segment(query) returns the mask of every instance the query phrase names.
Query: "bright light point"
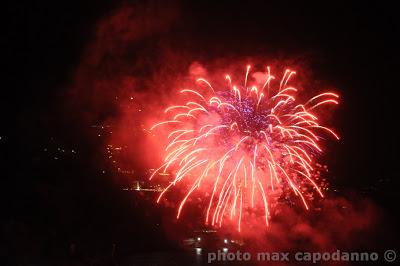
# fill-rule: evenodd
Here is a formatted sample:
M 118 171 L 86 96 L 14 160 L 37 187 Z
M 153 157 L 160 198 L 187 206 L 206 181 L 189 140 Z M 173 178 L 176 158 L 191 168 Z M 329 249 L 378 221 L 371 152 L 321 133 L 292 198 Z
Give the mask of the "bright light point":
M 228 242 L 228 240 L 226 239 L 224 239 L 224 243 L 227 244 Z
M 197 241 L 201 241 L 201 238 L 199 237 L 197 237 Z
M 201 255 L 202 249 L 200 248 L 195 248 L 196 254 L 197 255 Z
M 224 253 L 228 252 L 228 248 L 223 248 L 223 252 L 226 252 Z

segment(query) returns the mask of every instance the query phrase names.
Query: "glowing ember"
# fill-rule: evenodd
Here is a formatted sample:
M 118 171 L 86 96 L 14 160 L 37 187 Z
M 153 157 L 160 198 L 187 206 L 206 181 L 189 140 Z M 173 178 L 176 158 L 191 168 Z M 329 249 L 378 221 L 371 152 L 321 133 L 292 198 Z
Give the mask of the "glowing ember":
M 169 171 L 173 173 L 169 185 L 162 191 L 157 200 L 158 203 L 165 193 L 178 184 L 190 184 L 188 190 L 180 203 L 177 214 L 178 219 L 188 198 L 194 193 L 198 193 L 208 202 L 204 208 L 205 216 L 205 223 L 214 226 L 221 226 L 225 216 L 235 222 L 239 232 L 245 213 L 262 208 L 266 226 L 269 222 L 270 216 L 271 201 L 289 190 L 297 196 L 308 211 L 308 202 L 314 192 L 324 196 L 316 180 L 315 157 L 323 151 L 319 145 L 320 133 L 326 133 L 340 139 L 332 130 L 319 124 L 315 110 L 325 104 L 338 104 L 338 95 L 332 92 L 326 92 L 318 95 L 303 104 L 297 103 L 295 96 L 298 89 L 286 85 L 296 72 L 287 69 L 280 82 L 272 86 L 274 78 L 267 67 L 265 81 L 259 86 L 248 86 L 249 65 L 244 78 L 243 86 L 235 85 L 230 76 L 226 74 L 227 88 L 219 89 L 213 88 L 210 82 L 202 78 L 197 80 L 199 86 L 198 90 L 186 89 L 179 91 L 189 99 L 186 103 L 169 107 L 165 111 L 169 119 L 154 125 L 151 130 L 161 129 L 168 130 L 168 144 L 165 149 L 164 163 L 151 175 L 150 180 L 157 173 Z

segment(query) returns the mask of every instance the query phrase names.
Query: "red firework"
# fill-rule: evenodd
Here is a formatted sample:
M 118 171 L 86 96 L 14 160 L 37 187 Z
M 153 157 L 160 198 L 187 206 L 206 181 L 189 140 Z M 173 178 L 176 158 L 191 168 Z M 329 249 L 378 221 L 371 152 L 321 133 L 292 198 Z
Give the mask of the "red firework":
M 259 86 L 248 86 L 248 77 L 251 66 L 248 66 L 242 87 L 235 85 L 230 76 L 226 74 L 227 86 L 221 89 L 216 89 L 206 80 L 200 77 L 197 81 L 199 89 L 184 89 L 179 92 L 190 98 L 186 103 L 168 107 L 165 112 L 169 119 L 154 125 L 151 130 L 162 128 L 168 131 L 168 143 L 165 148 L 164 163 L 152 173 L 151 179 L 158 173 L 169 171 L 173 174 L 169 184 L 159 195 L 157 202 L 173 187 L 183 183 L 190 184 L 185 195 L 180 203 L 177 214 L 178 219 L 188 198 L 197 190 L 208 202 L 204 208 L 205 216 L 205 223 L 214 226 L 221 226 L 225 216 L 236 222 L 239 232 L 244 212 L 260 208 L 264 208 L 265 224 L 269 224 L 271 200 L 289 190 L 300 199 L 305 209 L 309 209 L 307 201 L 314 192 L 325 197 L 315 179 L 315 159 L 322 151 L 319 145 L 321 138 L 320 133 L 326 133 L 339 140 L 338 135 L 332 130 L 319 124 L 315 109 L 326 104 L 338 104 L 338 95 L 332 92 L 322 93 L 301 104 L 296 102 L 297 89 L 287 84 L 296 72 L 287 69 L 280 82 L 273 86 L 273 77 L 268 66 L 265 76 L 265 82 Z

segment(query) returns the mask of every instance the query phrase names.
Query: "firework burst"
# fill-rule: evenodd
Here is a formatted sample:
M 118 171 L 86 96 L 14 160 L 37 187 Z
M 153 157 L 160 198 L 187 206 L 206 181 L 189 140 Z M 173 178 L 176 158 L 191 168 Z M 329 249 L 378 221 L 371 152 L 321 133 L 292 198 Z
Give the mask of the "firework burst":
M 168 130 L 168 143 L 165 148 L 164 163 L 152 173 L 150 180 L 158 173 L 172 172 L 172 178 L 158 197 L 157 202 L 170 190 L 179 185 L 187 191 L 179 204 L 176 217 L 179 218 L 185 204 L 193 193 L 199 193 L 207 202 L 204 207 L 205 223 L 214 226 L 222 226 L 225 217 L 235 222 L 239 231 L 246 212 L 262 208 L 265 224 L 269 225 L 271 202 L 275 196 L 288 192 L 299 198 L 305 209 L 309 209 L 310 193 L 325 197 L 315 178 L 316 157 L 323 152 L 319 143 L 323 135 L 330 135 L 339 140 L 338 135 L 330 128 L 319 125 L 316 110 L 326 104 L 338 104 L 338 95 L 332 92 L 321 93 L 304 103 L 298 103 L 295 97 L 298 89 L 288 85 L 290 80 L 296 73 L 287 69 L 280 81 L 276 81 L 268 66 L 263 84 L 256 86 L 249 86 L 250 65 L 238 86 L 229 75 L 225 75 L 226 85 L 222 88 L 214 88 L 210 82 L 202 78 L 197 79 L 197 89 L 184 89 L 179 92 L 190 99 L 182 104 L 170 106 L 164 110 L 168 120 L 153 125 L 151 130 Z

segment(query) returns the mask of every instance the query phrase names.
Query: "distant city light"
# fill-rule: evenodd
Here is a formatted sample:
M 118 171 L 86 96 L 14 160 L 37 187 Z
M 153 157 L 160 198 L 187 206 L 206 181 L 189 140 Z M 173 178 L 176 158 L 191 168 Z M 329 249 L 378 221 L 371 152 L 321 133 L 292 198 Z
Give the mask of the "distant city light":
M 201 253 L 202 249 L 200 248 L 195 248 L 196 252 L 196 255 L 201 255 Z

